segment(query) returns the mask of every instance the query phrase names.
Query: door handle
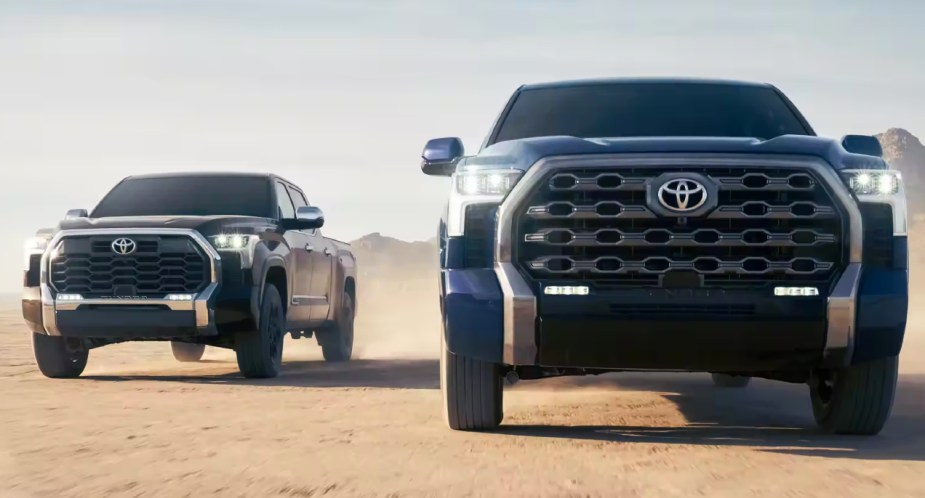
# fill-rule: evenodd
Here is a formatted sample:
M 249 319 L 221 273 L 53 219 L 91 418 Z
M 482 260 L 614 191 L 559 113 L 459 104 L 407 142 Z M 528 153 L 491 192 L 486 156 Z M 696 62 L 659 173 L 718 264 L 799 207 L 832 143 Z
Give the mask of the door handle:
M 310 252 L 314 251 L 314 247 L 309 243 L 308 242 L 305 246 L 305 250 L 309 252 Z
M 325 247 L 325 248 L 323 251 L 323 252 L 325 256 L 330 256 L 332 253 L 329 248 Z

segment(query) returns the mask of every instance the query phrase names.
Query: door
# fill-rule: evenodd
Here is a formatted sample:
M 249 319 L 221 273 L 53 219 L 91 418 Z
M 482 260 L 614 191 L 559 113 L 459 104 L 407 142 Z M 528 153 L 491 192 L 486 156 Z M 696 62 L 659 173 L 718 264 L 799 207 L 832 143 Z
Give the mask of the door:
M 320 230 L 314 230 L 310 235 L 311 243 L 314 249 L 310 254 L 312 261 L 312 280 L 311 284 L 313 296 L 324 296 L 325 299 L 314 302 L 312 306 L 311 317 L 314 322 L 324 321 L 328 318 L 331 305 L 335 297 L 331 295 L 331 284 L 334 265 L 335 252 L 332 244 L 323 237 Z
M 288 292 L 289 300 L 289 309 L 287 318 L 290 328 L 299 330 L 307 326 L 311 318 L 311 287 L 312 261 L 307 248 L 310 243 L 306 233 L 296 230 L 287 230 L 283 235 L 290 250 L 288 274 L 289 286 Z M 295 218 L 295 208 L 285 185 L 277 182 L 275 186 L 278 209 L 278 218 L 282 220 Z
M 322 237 L 320 229 L 311 229 L 303 231 L 308 240 L 307 256 L 310 261 L 311 270 L 310 297 L 311 308 L 310 316 L 313 323 L 318 323 L 327 319 L 333 297 L 330 295 L 331 277 L 333 270 L 333 261 L 335 257 L 332 244 Z M 292 186 L 288 186 L 289 194 L 296 210 L 300 207 L 309 205 L 304 193 Z

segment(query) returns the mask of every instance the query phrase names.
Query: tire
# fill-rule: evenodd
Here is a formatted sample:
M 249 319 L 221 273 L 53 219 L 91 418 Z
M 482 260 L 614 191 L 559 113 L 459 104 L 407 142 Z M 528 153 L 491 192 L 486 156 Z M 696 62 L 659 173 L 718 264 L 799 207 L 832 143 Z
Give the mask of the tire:
M 353 297 L 345 291 L 341 303 L 341 307 L 337 314 L 336 326 L 318 332 L 318 342 L 322 348 L 324 359 L 329 362 L 342 362 L 351 360 L 354 340 L 354 326 L 355 310 Z
M 87 349 L 76 350 L 68 346 L 66 338 L 33 333 L 33 350 L 35 360 L 39 369 L 44 376 L 51 378 L 74 378 L 80 376 L 86 366 L 88 359 L 88 353 Z
M 444 404 L 444 418 L 450 429 L 465 431 L 480 431 L 497 429 L 503 417 L 503 391 L 501 370 L 499 365 L 455 354 L 449 351 L 444 342 L 441 346 L 440 376 L 441 388 Z
M 810 381 L 810 392 L 814 416 L 817 424 L 823 431 L 835 434 L 866 435 L 874 435 L 880 432 L 888 419 L 892 408 L 898 376 L 898 357 L 893 356 L 826 372 L 816 373 Z
M 201 344 L 177 342 L 178 341 L 171 341 L 171 347 L 174 358 L 178 361 L 183 362 L 197 362 L 201 360 L 204 354 L 205 349 L 205 345 Z
M 725 388 L 745 388 L 750 382 L 751 378 L 746 376 L 736 376 L 725 374 L 712 373 L 712 380 L 715 386 Z
M 240 372 L 246 378 L 272 378 L 278 376 L 281 367 L 284 337 L 285 333 L 285 314 L 279 292 L 273 284 L 267 284 L 264 291 L 259 322 L 257 330 L 239 333 L 235 339 L 235 351 Z

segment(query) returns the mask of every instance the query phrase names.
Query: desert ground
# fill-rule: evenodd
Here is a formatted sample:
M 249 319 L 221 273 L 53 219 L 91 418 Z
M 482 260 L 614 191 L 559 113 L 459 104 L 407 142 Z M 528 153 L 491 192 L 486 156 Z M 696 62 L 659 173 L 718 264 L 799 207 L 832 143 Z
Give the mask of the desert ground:
M 93 350 L 85 376 L 74 380 L 48 380 L 37 372 L 15 298 L 4 302 L 0 322 L 0 497 L 192 496 L 272 497 L 365 496 L 714 496 L 718 497 L 925 496 L 925 333 L 915 324 L 908 334 L 893 417 L 882 434 L 871 438 L 826 436 L 814 430 L 806 386 L 757 381 L 744 390 L 719 390 L 702 374 L 614 374 L 597 377 L 521 382 L 506 389 L 504 426 L 495 433 L 454 433 L 443 426 L 438 385 L 436 299 L 429 291 L 416 302 L 402 306 L 372 298 L 362 301 L 357 327 L 359 359 L 346 364 L 324 364 L 313 340 L 288 341 L 284 374 L 270 381 L 246 381 L 238 376 L 232 353 L 210 348 L 204 363 L 175 363 L 166 343 L 134 343 Z M 433 285 L 428 282 L 406 282 L 404 290 Z

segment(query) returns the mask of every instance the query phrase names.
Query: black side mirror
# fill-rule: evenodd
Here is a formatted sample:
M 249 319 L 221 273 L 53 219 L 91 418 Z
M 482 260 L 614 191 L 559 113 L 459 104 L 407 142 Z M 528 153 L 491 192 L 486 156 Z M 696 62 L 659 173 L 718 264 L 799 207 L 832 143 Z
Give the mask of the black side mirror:
M 301 206 L 297 210 L 295 219 L 283 220 L 283 224 L 285 228 L 295 230 L 317 229 L 322 227 L 325 221 L 323 212 L 320 208 L 313 206 Z
M 874 136 L 856 135 L 847 135 L 843 137 L 841 142 L 844 149 L 852 153 L 860 154 L 878 157 L 883 157 L 883 152 L 882 147 L 879 141 Z
M 461 139 L 454 137 L 431 139 L 426 144 L 422 154 L 423 161 L 420 167 L 425 174 L 433 176 L 451 176 L 455 171 L 457 162 L 464 154 L 464 149 Z
M 88 218 L 88 211 L 85 209 L 72 209 L 67 211 L 65 218 L 65 220 L 68 220 L 82 218 Z

